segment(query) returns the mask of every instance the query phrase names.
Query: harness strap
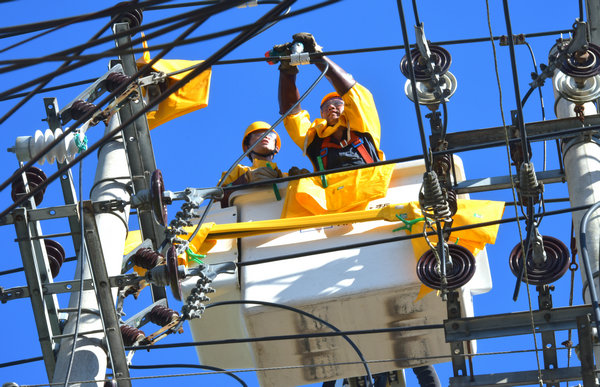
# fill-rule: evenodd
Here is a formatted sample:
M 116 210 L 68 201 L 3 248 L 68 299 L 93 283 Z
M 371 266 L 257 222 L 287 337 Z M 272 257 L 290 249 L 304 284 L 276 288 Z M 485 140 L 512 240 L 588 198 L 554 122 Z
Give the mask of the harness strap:
M 358 151 L 360 155 L 367 164 L 375 162 L 371 156 L 368 152 L 362 140 L 355 133 L 351 131 L 350 134 L 350 144 Z M 347 146 L 348 142 L 343 140 L 341 144 L 332 143 L 329 136 L 322 142 L 321 146 L 320 157 L 322 161 L 324 169 L 327 169 L 327 159 L 328 149 L 331 148 L 341 149 Z

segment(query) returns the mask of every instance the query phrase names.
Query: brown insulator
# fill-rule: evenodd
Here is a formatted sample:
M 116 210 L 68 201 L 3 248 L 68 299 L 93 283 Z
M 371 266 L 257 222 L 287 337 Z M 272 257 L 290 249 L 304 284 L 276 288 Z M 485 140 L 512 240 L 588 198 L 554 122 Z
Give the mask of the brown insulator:
M 543 248 L 546 254 L 546 258 L 544 262 L 536 264 L 531 257 L 532 246 L 530 246 L 527 262 L 527 279 L 529 284 L 534 285 L 545 285 L 556 281 L 564 275 L 570 265 L 569 251 L 562 241 L 550 236 L 542 236 Z M 509 265 L 511 270 L 515 276 L 519 275 L 521 264 L 522 266 L 522 250 L 521 243 L 518 243 L 511 252 L 509 258 Z M 522 281 L 525 282 L 526 278 L 524 274 Z
M 179 313 L 171 309 L 164 305 L 155 305 L 148 315 L 147 315 L 150 321 L 155 324 L 161 326 L 165 326 L 169 324 L 179 317 Z
M 162 174 L 160 170 L 156 169 L 152 174 L 150 184 L 151 201 L 152 209 L 155 218 L 160 225 L 165 226 L 167 225 L 168 221 L 167 207 L 163 200 L 163 196 L 165 188 Z
M 49 264 L 53 279 L 56 278 L 65 259 L 65 252 L 62 246 L 57 242 L 53 240 L 48 239 L 44 239 L 44 242 Z
M 47 180 L 45 173 L 41 169 L 31 166 L 25 172 L 30 192 Z M 12 183 L 11 197 L 14 202 L 21 196 L 26 194 L 25 184 L 22 175 L 19 175 Z M 42 202 L 45 190 L 45 188 L 35 194 L 34 199 L 37 206 Z
M 72 103 L 70 111 L 72 119 L 78 120 L 88 113 L 96 109 L 96 105 L 92 103 L 81 100 L 78 100 Z
M 143 18 L 143 14 L 141 9 L 137 8 L 133 8 L 119 14 L 116 20 L 117 23 L 128 23 L 130 29 L 138 27 L 142 24 Z M 123 5 L 131 5 L 131 2 L 121 2 L 114 6 L 117 7 Z
M 148 270 L 153 268 L 157 266 L 158 260 L 162 257 L 160 254 L 149 248 L 140 248 L 136 253 L 131 256 L 132 262 L 137 266 Z
M 146 337 L 145 333 L 138 329 L 128 325 L 121 325 L 120 328 L 123 340 L 125 346 L 131 346 L 137 342 L 138 342 Z
M 400 65 L 400 69 L 405 77 L 410 78 L 409 66 L 413 67 L 413 70 L 416 81 L 428 81 L 431 77 L 425 59 L 417 48 L 416 48 L 411 51 L 412 63 L 408 64 L 408 57 L 404 56 L 401 60 Z M 452 59 L 450 53 L 445 49 L 439 46 L 430 45 L 429 48 L 431 54 L 430 58 L 434 63 L 434 67 L 439 71 L 439 75 L 445 74 L 449 69 Z
M 131 81 L 131 77 L 128 76 L 122 73 L 114 72 L 108 75 L 106 79 L 106 88 L 109 92 L 113 92 L 114 91 L 120 86 L 124 84 L 129 84 Z
M 473 255 L 469 250 L 462 246 L 453 244 L 448 246 L 451 261 L 451 265 L 447 265 L 446 276 L 447 283 L 446 289 L 451 290 L 459 288 L 469 282 L 475 273 L 475 259 Z M 423 284 L 433 289 L 442 290 L 442 281 L 438 264 L 433 251 L 429 250 L 421 256 L 417 264 L 417 276 Z

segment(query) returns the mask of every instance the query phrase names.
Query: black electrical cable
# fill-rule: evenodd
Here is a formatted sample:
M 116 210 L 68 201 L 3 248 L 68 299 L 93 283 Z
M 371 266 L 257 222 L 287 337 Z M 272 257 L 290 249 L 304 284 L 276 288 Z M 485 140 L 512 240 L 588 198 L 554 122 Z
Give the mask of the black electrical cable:
M 130 365 L 129 368 L 132 369 L 141 369 L 139 370 L 148 369 L 153 369 L 176 368 L 192 368 L 209 370 L 214 371 L 218 371 L 233 378 L 241 384 L 242 386 L 247 387 L 247 385 L 244 380 L 239 377 L 234 373 L 221 368 L 206 365 L 190 364 L 157 364 L 153 365 Z
M 158 10 L 167 9 L 187 7 L 199 6 L 212 4 L 217 3 L 222 0 L 207 0 L 205 1 L 201 1 L 182 3 L 156 6 L 144 7 L 144 11 Z M 275 0 L 259 0 L 256 4 L 277 4 L 281 1 Z
M 594 277 L 592 271 L 589 257 L 587 249 L 587 230 L 590 217 L 593 212 L 600 208 L 600 202 L 594 204 L 586 211 L 581 220 L 579 234 L 579 239 L 581 250 L 581 260 L 583 264 L 588 286 L 593 312 L 597 332 L 600 332 L 600 308 L 593 278 Z M 597 228 L 594 232 L 598 232 Z
M 519 84 L 514 45 L 512 28 L 508 6 L 508 0 L 503 0 L 504 13 L 507 30 L 510 56 L 510 60 L 513 79 L 514 92 L 516 101 L 517 115 L 517 124 L 520 132 L 522 149 L 524 162 L 529 162 L 529 155 L 528 148 L 529 142 L 527 138 L 527 134 L 524 122 L 521 100 L 519 88 Z
M 400 50 L 405 48 L 402 44 L 395 46 L 386 46 L 367 48 L 343 50 L 331 51 L 323 52 L 321 55 L 331 56 L 349 54 L 375 52 L 381 51 Z M 263 62 L 269 59 L 261 56 L 256 58 L 249 58 L 217 61 L 212 65 L 221 65 Z M 489 42 L 490 38 L 478 38 L 476 39 L 468 39 L 448 41 L 431 42 L 432 45 L 446 45 L 463 44 L 483 42 Z M 38 93 L 53 91 L 89 83 L 95 81 L 95 79 L 89 79 L 39 90 Z M 523 34 L 527 37 L 537 37 L 560 34 L 569 32 L 571 30 L 559 30 L 557 31 L 552 31 L 535 34 Z M 21 93 L 2 97 L 0 101 L 16 98 L 26 95 L 26 93 Z M 149 46 L 148 50 L 154 50 L 155 46 Z M 500 36 L 492 38 L 499 41 Z M 185 44 L 190 44 L 187 39 Z M 294 15 L 299 14 L 294 12 Z
M 584 21 L 584 11 L 583 0 L 579 0 L 579 21 Z
M 350 244 L 336 247 L 314 250 L 307 253 L 307 251 L 290 254 L 244 262 L 238 262 L 235 264 L 239 267 L 249 266 L 273 262 L 304 257 L 308 255 L 314 255 L 334 252 L 371 246 L 380 244 L 398 242 L 423 237 L 423 233 L 416 233 L 418 234 L 403 235 L 395 237 L 365 242 Z M 452 232 L 465 230 L 494 225 L 510 223 L 520 220 L 515 217 L 486 222 L 456 227 L 452 227 L 444 231 Z M 573 212 L 590 208 L 590 205 L 574 207 L 559 210 L 549 211 L 539 214 L 534 214 L 534 218 L 545 216 L 550 216 Z M 429 236 L 437 234 L 433 230 L 426 233 Z
M 0 67 L 0 73 L 7 72 L 14 70 L 19 70 L 25 67 L 35 65 L 41 62 L 58 61 L 62 61 L 66 59 L 73 59 L 72 56 L 82 50 L 88 49 L 124 36 L 128 36 L 137 32 L 172 23 L 174 24 L 148 34 L 144 37 L 142 37 L 132 40 L 132 46 L 162 35 L 175 29 L 186 26 L 199 17 L 210 15 L 216 6 L 213 6 L 183 14 L 179 14 L 174 16 L 141 26 L 131 28 L 126 31 L 109 36 L 97 39 L 93 41 L 40 57 L 9 61 L 0 61 L 0 64 L 7 63 L 14 63 L 12 65 Z M 76 55 L 79 65 L 74 67 L 72 66 L 68 68 L 70 70 L 92 62 L 98 59 L 119 54 L 125 52 L 130 53 L 135 51 L 112 48 L 101 53 L 89 55 Z M 239 4 L 239 1 L 225 2 L 229 4 Z M 7 92 L 0 93 L 0 98 L 4 96 Z M 16 92 L 22 90 L 21 86 Z M 63 73 L 56 74 L 52 73 L 50 74 L 59 75 Z M 11 92 L 16 88 L 8 90 Z M 225 6 L 230 9 L 229 5 Z
M 170 51 L 166 49 L 159 53 L 147 64 L 130 77 L 130 81 L 120 85 L 100 102 L 97 106 L 90 110 L 79 119 L 68 129 L 63 132 L 63 134 L 47 145 L 35 156 L 26 164 L 13 173 L 11 177 L 0 184 L 0 190 L 5 189 L 12 181 L 41 158 L 51 149 L 62 140 L 78 126 L 90 118 L 102 106 L 124 91 L 127 86 L 139 77 L 144 75 L 150 70 L 152 65 Z M 113 131 L 101 138 L 99 142 L 89 147 L 88 150 L 79 155 L 71 162 L 66 164 L 59 168 L 58 172 L 51 176 L 52 180 L 56 179 L 74 165 L 80 160 L 88 156 L 92 151 L 101 146 L 112 138 L 119 130 L 128 125 L 140 116 L 166 98 L 173 92 L 193 78 L 197 73 L 192 74 L 194 75 L 189 74 L 181 80 L 177 82 L 145 107 L 139 112 Z M 235 2 L 230 2 L 225 5 L 220 4 L 210 8 L 215 13 L 219 12 L 224 9 L 228 9 L 242 0 Z M 25 200 L 17 200 L 0 218 Z M 189 29 L 174 40 L 185 37 L 190 31 Z M 48 179 L 43 183 L 44 187 L 52 181 Z M 206 20 L 209 16 L 207 16 L 202 20 Z M 207 61 L 202 63 L 211 63 Z
M 31 358 L 18 360 L 9 362 L 1 363 L 0 364 L 0 368 L 4 368 L 18 365 L 23 364 L 40 361 L 44 360 L 43 356 L 38 356 L 40 357 L 35 357 Z
M 325 332 L 316 332 L 305 334 L 297 334 L 244 338 L 211 340 L 192 342 L 175 343 L 135 346 L 126 346 L 124 350 L 138 350 L 167 349 L 218 345 L 229 344 L 237 344 L 267 341 L 295 340 L 308 338 L 335 337 L 347 335 L 364 335 L 371 334 L 394 333 L 409 332 L 425 330 L 435 330 L 444 328 L 443 324 L 424 325 L 403 327 L 395 327 L 372 329 Z M 221 302 L 207 305 L 206 308 L 220 305 Z M 241 299 L 240 302 L 246 302 Z
M 0 125 L 4 122 L 15 112 L 28 101 L 41 89 L 47 85 L 53 78 L 50 78 L 40 83 L 32 90 L 28 92 L 26 96 L 22 99 L 0 118 Z M 92 37 L 88 42 L 93 42 L 107 30 L 117 18 L 117 16 L 115 16 L 106 24 L 95 34 Z M 69 59 L 59 66 L 58 71 L 68 66 L 72 61 L 72 59 Z M 75 55 L 81 54 L 82 50 Z
M 422 26 L 421 22 L 420 22 L 417 5 L 416 0 L 412 0 L 413 14 L 414 12 L 415 21 L 415 25 L 418 26 Z
M 97 79 L 95 78 L 89 79 L 69 83 L 55 86 L 41 89 L 34 94 L 37 94 L 64 89 L 77 86 L 89 84 L 95 81 Z M 8 96 L 0 99 L 0 101 L 4 101 L 21 97 L 26 96 L 29 92 L 22 92 L 24 93 L 19 93 Z
M 87 14 L 72 16 L 64 18 L 45 21 L 21 25 L 5 27 L 0 28 L 0 39 L 33 32 L 58 26 L 65 24 L 70 24 L 78 22 L 83 22 L 105 17 L 111 17 L 116 14 L 122 13 L 148 5 L 150 6 L 156 4 L 164 3 L 172 0 L 150 0 L 145 2 L 132 1 L 122 2 L 103 10 Z
M 67 170 L 76 164 L 110 139 L 118 132 L 161 102 L 174 92 L 211 66 L 213 62 L 221 58 L 240 45 L 249 37 L 262 27 L 266 22 L 270 22 L 274 15 L 281 11 L 281 8 L 285 8 L 281 4 L 287 5 L 292 3 L 296 0 L 286 0 L 268 12 L 262 17 L 250 28 L 237 36 L 202 63 L 204 65 L 193 70 L 183 78 L 169 87 L 155 99 L 144 107 L 138 112 L 132 116 L 118 127 L 106 134 L 97 142 L 89 147 L 88 150 L 76 157 L 70 162 L 65 164 L 54 174 L 27 194 L 22 196 L 6 209 L 0 213 L 0 219 L 26 200 L 40 191 L 51 182 L 58 178 Z M 38 155 L 14 173 L 9 180 L 13 179 L 38 160 L 42 156 Z M 67 130 L 39 153 L 42 155 L 50 149 L 70 132 Z M 147 69 L 166 52 L 162 52 L 149 63 L 145 66 L 132 77 L 132 81 L 143 72 Z M 110 98 L 121 92 L 128 84 L 121 85 L 101 103 L 105 103 Z M 98 107 L 94 110 L 89 112 L 84 116 L 77 122 L 86 120 Z M 0 190 L 4 189 L 10 182 L 5 182 L 0 186 Z M 226 7 L 230 7 L 239 2 L 228 2 Z M 213 7 L 220 7 L 223 5 L 220 4 Z M 75 127 L 75 123 L 71 128 Z
M 429 160 L 429 154 L 420 109 L 419 100 L 417 94 L 416 80 L 412 63 L 412 55 L 409 42 L 404 12 L 402 4 L 402 0 L 397 0 L 397 5 L 401 23 L 402 34 L 404 42 L 405 51 L 405 55 L 409 64 L 407 67 L 409 72 L 409 76 L 412 86 L 413 99 L 419 130 L 422 149 L 426 170 L 427 172 L 431 171 L 431 160 Z
M 251 27 L 253 24 L 245 25 L 180 41 L 176 43 L 172 42 L 150 46 L 146 49 L 144 48 L 124 50 L 116 48 L 111 49 L 101 53 L 77 56 L 79 60 L 90 63 L 96 60 L 109 56 L 118 55 L 124 53 L 140 53 L 149 50 L 155 50 L 162 49 L 166 47 L 176 47 L 186 45 L 217 38 L 239 32 Z M 41 57 L 4 61 L 0 61 L 0 64 L 13 64 L 10 66 L 0 67 L 0 73 L 19 69 L 25 65 L 30 66 L 38 64 L 41 61 L 61 61 L 69 58 L 72 50 L 80 46 L 75 47 Z M 328 0 L 320 3 L 278 16 L 272 21 L 278 21 L 305 13 L 339 2 L 340 0 Z M 132 44 L 136 44 L 155 36 L 157 32 L 146 35 L 146 38 L 142 38 L 132 41 Z M 155 24 L 164 24 L 168 19 L 164 19 L 161 21 L 144 25 L 144 28 L 147 29 Z M 102 38 L 97 40 L 95 45 L 106 42 L 106 38 Z M 141 29 L 141 27 L 131 28 L 132 33 L 137 29 Z M 201 10 L 193 11 L 193 13 L 202 12 L 205 8 Z M 269 59 L 264 57 L 259 60 L 264 61 Z M 191 13 L 187 13 L 185 17 L 189 17 Z M 0 98 L 5 97 L 2 92 Z
M 44 31 L 43 31 L 38 34 L 20 41 L 0 50 L 0 53 L 3 53 L 9 50 L 20 46 L 41 37 L 56 31 L 69 25 L 71 24 L 63 24 L 48 30 Z

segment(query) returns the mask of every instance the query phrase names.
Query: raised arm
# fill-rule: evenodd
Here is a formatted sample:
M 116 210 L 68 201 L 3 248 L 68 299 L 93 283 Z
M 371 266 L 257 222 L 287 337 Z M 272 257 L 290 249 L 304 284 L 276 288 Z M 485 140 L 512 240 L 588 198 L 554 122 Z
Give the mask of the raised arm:
M 338 94 L 343 95 L 356 83 L 351 74 L 348 73 L 326 56 L 322 56 L 321 60 L 311 60 L 322 72 L 326 67 L 326 63 L 330 65 L 325 75 Z M 309 33 L 298 33 L 293 36 L 293 41 L 302 43 L 306 52 L 313 53 L 318 53 L 322 52 L 322 47 L 317 44 L 313 35 Z

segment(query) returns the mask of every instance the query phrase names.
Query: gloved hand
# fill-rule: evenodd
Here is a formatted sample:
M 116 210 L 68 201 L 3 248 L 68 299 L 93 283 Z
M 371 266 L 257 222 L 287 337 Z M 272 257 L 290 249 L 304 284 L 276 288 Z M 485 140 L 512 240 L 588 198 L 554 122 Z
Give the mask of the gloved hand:
M 313 35 L 309 33 L 303 32 L 301 33 L 297 33 L 293 35 L 293 41 L 302 43 L 304 46 L 304 51 L 310 53 L 322 53 L 322 47 L 317 44 L 315 39 Z
M 268 167 L 260 167 L 256 169 L 249 171 L 246 173 L 248 181 L 252 183 L 262 181 L 274 179 L 278 178 L 283 176 L 281 171 L 278 168 L 272 169 Z
M 295 166 L 294 166 L 290 168 L 288 172 L 288 176 L 296 176 L 311 173 L 305 168 L 303 168 L 301 169 Z
M 292 43 L 283 43 L 285 44 L 274 45 L 272 50 L 273 56 L 287 56 L 291 55 L 291 47 Z M 299 71 L 297 66 L 291 66 L 289 60 L 280 60 L 280 64 L 278 69 L 283 72 L 290 74 L 297 74 Z

